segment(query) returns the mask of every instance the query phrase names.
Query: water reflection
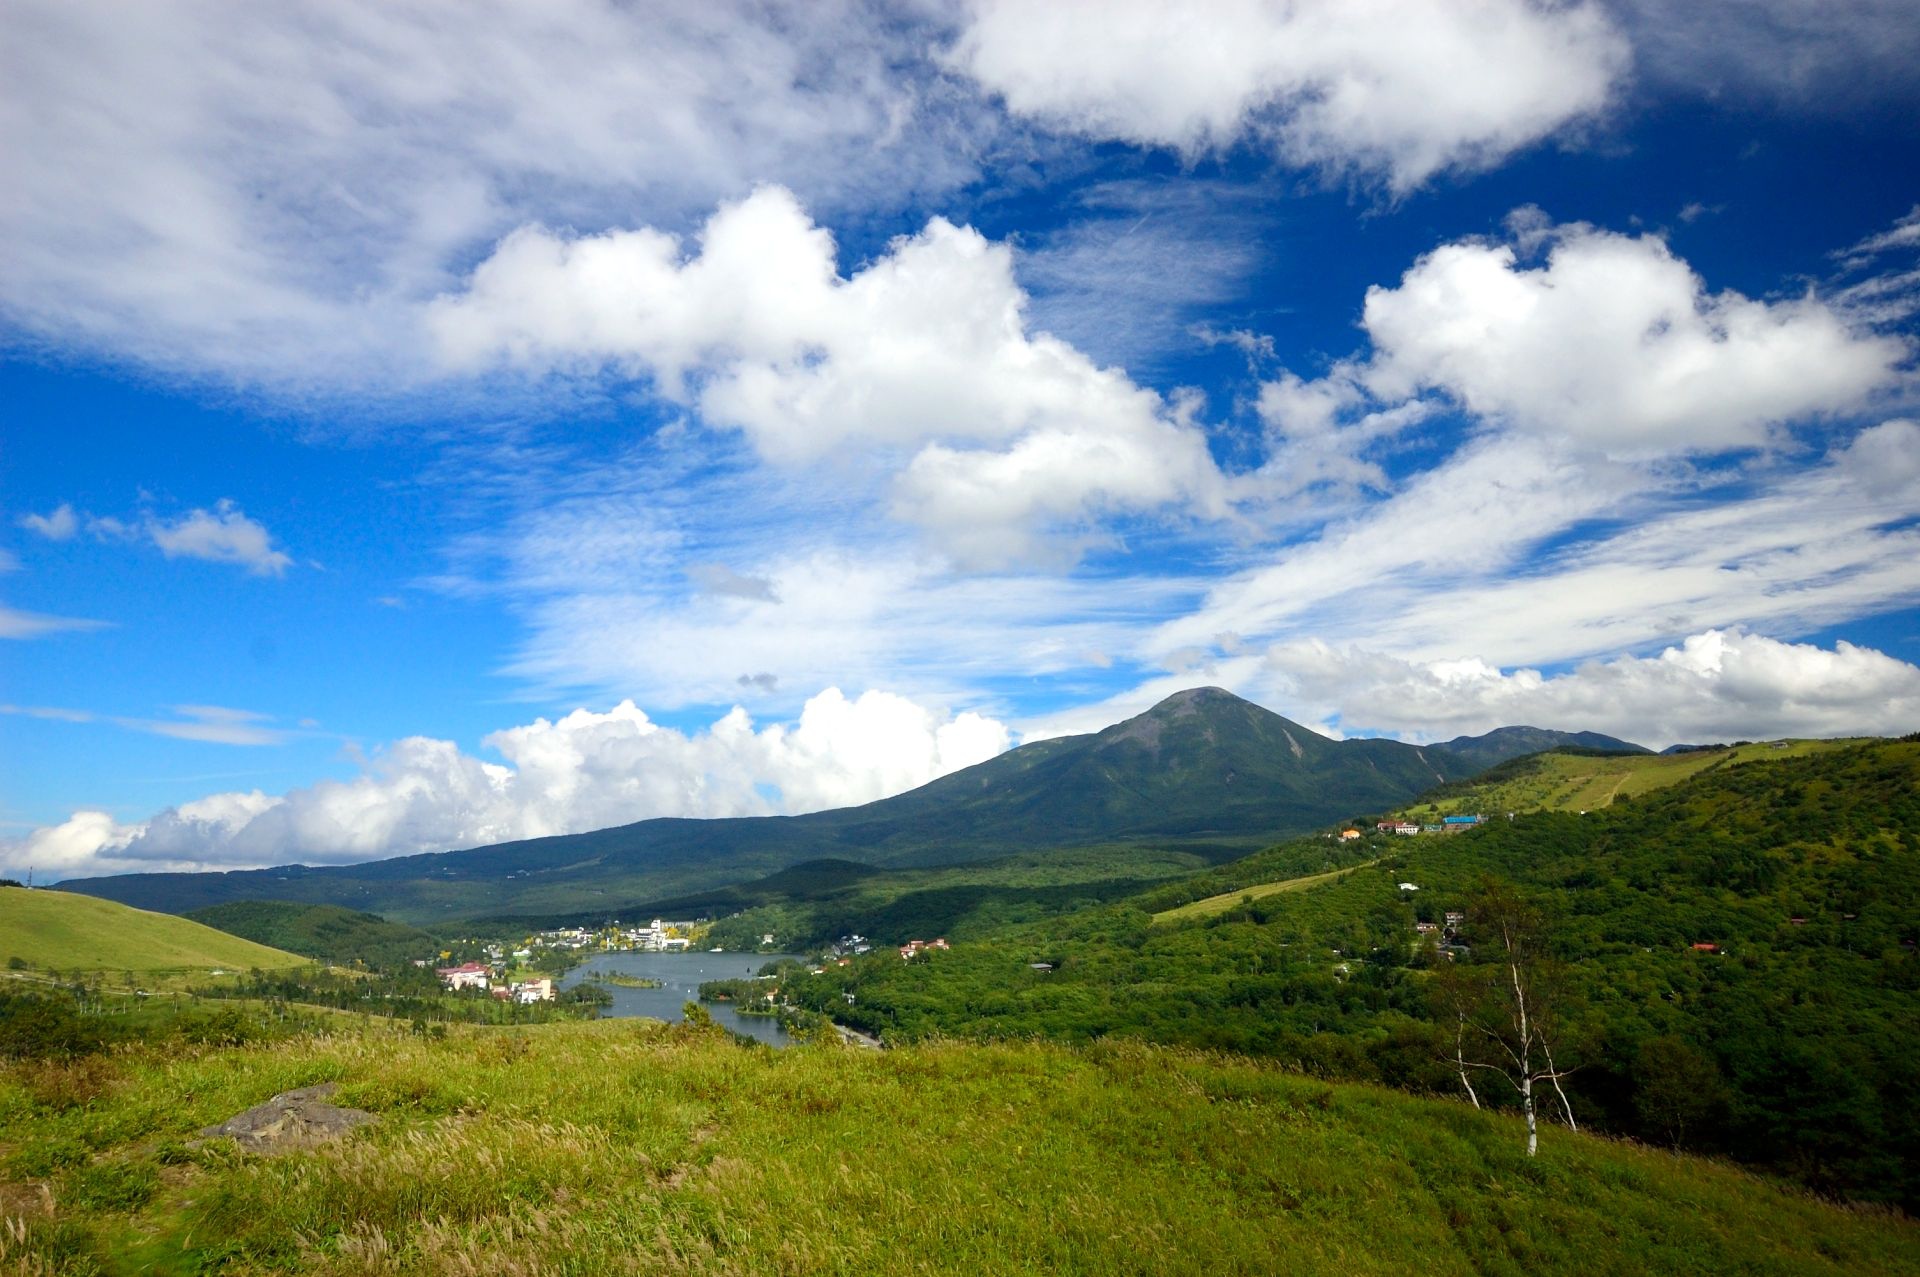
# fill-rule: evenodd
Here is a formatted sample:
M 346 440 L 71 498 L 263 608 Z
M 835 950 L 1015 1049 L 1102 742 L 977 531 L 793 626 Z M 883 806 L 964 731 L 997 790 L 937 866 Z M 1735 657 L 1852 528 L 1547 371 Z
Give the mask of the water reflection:
M 631 988 L 608 984 L 602 986 L 613 996 L 613 1005 L 602 1010 L 602 1018 L 648 1017 L 670 1022 L 681 1021 L 683 1004 L 698 999 L 698 986 L 706 981 L 754 976 L 765 964 L 796 956 L 783 954 L 618 952 L 598 954 L 560 980 L 561 989 L 571 988 L 597 973 L 615 973 L 661 981 L 660 988 Z M 791 1041 L 772 1017 L 739 1015 L 730 1003 L 707 1004 L 715 1023 L 778 1047 Z

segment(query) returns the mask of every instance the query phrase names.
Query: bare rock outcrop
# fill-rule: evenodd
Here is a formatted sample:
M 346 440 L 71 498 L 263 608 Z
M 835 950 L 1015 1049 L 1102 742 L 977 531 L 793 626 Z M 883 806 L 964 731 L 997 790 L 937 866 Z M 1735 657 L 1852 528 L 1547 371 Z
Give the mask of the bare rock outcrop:
M 374 1114 L 362 1110 L 339 1107 L 326 1101 L 338 1088 L 333 1082 L 283 1092 L 219 1124 L 202 1129 L 200 1135 L 208 1139 L 229 1138 L 246 1151 L 262 1153 L 276 1153 L 308 1148 L 342 1136 L 359 1126 L 376 1119 Z

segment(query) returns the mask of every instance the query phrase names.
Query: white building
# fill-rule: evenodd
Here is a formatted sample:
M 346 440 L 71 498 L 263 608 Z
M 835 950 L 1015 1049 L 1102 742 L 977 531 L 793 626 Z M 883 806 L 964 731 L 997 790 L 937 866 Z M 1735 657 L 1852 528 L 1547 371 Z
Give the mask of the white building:
M 436 973 L 448 989 L 456 991 L 465 988 L 488 989 L 490 972 L 487 966 L 477 963 L 467 963 L 460 966 L 438 969 Z

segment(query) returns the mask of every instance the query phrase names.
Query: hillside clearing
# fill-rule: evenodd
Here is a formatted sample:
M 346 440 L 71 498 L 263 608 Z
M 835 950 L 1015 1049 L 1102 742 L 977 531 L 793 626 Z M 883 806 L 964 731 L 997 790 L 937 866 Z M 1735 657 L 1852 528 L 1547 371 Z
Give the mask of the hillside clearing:
M 1377 863 L 1377 859 L 1312 875 L 1259 884 L 1214 895 L 1154 914 L 1153 923 L 1160 924 L 1188 921 L 1210 917 L 1227 912 L 1249 898 L 1254 899 L 1285 893 L 1303 891 L 1320 884 L 1337 880 L 1357 869 Z
M 1784 761 L 1847 748 L 1863 743 L 1862 739 L 1768 741 L 1671 755 L 1598 755 L 1550 752 L 1497 768 L 1481 780 L 1448 786 L 1439 794 L 1396 811 L 1397 818 L 1423 820 L 1462 812 L 1497 813 L 1546 810 L 1575 812 L 1604 809 L 1618 799 L 1654 792 L 1719 768 Z

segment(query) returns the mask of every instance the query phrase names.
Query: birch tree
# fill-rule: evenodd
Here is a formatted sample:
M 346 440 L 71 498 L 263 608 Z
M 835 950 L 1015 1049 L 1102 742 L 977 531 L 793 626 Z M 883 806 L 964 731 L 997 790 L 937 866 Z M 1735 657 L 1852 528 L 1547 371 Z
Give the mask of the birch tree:
M 1443 1014 L 1453 1021 L 1454 1051 L 1451 1059 L 1469 1099 L 1480 1108 L 1480 1097 L 1471 1081 L 1475 1074 L 1503 1079 L 1517 1096 L 1526 1122 L 1528 1156 L 1537 1154 L 1539 1113 L 1546 1088 L 1550 1088 L 1560 1116 L 1571 1129 L 1579 1129 L 1562 1081 L 1571 1071 L 1555 1061 L 1557 974 L 1546 948 L 1546 929 L 1543 914 L 1508 885 L 1490 880 L 1479 887 L 1466 904 L 1466 934 L 1472 958 L 1440 973 L 1438 992 Z

